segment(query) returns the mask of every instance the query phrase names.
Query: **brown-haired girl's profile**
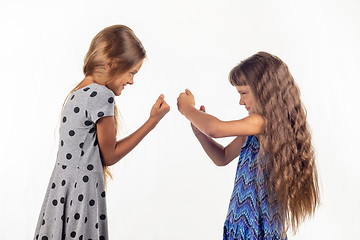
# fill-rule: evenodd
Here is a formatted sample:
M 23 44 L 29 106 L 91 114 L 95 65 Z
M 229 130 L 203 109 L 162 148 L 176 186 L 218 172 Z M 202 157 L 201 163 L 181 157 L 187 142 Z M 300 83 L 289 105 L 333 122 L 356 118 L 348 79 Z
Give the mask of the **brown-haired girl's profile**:
M 228 121 L 222 121 L 210 115 L 205 113 L 205 107 L 201 106 L 199 111 L 194 107 L 195 103 L 193 94 L 188 90 L 180 94 L 178 101 L 179 111 L 189 119 L 195 135 L 208 155 L 216 165 L 223 166 L 231 162 L 235 157 L 239 156 L 234 188 L 230 201 L 227 217 L 224 224 L 223 239 L 287 239 L 286 232 L 290 226 L 295 234 L 300 224 L 308 216 L 312 216 L 319 204 L 319 192 L 318 179 L 314 153 L 311 141 L 311 136 L 307 122 L 305 109 L 300 99 L 300 92 L 287 66 L 280 58 L 265 52 L 259 52 L 243 61 L 232 69 L 229 75 L 230 82 L 240 95 L 240 105 L 244 105 L 250 115 L 240 120 Z M 236 138 L 225 148 L 213 140 L 213 138 L 236 136 Z
M 152 107 L 148 120 L 135 132 L 120 140 L 116 139 L 118 120 L 117 108 L 115 102 L 115 96 L 119 96 L 128 84 L 134 84 L 134 75 L 139 71 L 146 56 L 146 52 L 142 44 L 129 27 L 122 25 L 114 25 L 101 30 L 93 39 L 85 58 L 83 69 L 85 77 L 69 94 L 66 98 L 61 113 L 61 122 L 59 130 L 59 147 L 55 166 L 52 173 L 40 213 L 34 237 L 36 239 L 108 239 L 108 231 L 105 187 L 106 183 L 106 175 L 111 176 L 108 166 L 115 164 L 134 148 L 159 122 L 170 109 L 162 93 Z

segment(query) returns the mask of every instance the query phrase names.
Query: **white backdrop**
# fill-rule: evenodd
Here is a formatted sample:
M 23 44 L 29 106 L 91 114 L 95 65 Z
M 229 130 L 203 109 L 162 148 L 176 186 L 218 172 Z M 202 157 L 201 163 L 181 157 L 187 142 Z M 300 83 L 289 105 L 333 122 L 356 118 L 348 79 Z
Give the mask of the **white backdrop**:
M 226 121 L 246 117 L 246 110 L 238 105 L 239 95 L 226 79 L 230 69 L 245 58 L 259 51 L 266 51 L 277 55 L 287 63 L 302 93 L 302 99 L 307 109 L 315 147 L 321 187 L 321 205 L 313 218 L 305 222 L 296 236 L 288 235 L 290 239 L 359 239 L 358 228 L 360 208 L 360 167 L 358 149 L 360 132 L 358 107 L 359 103 L 360 32 L 359 1 L 342 0 L 334 1 L 208 1 L 181 0 L 177 1 L 155 0 L 119 1 L 12 1 L 0 3 L 0 36 L 1 122 L 0 213 L 0 240 L 32 239 L 41 206 L 57 152 L 57 125 L 63 101 L 68 93 L 82 78 L 82 62 L 92 38 L 103 28 L 115 24 L 124 24 L 132 28 L 147 50 L 148 58 L 135 78 L 135 85 L 127 87 L 121 96 L 116 98 L 127 133 L 133 132 L 148 118 L 151 107 L 160 93 L 164 93 L 171 110 L 155 129 L 127 156 L 112 168 L 114 178 L 108 185 L 108 208 L 109 232 L 111 239 L 146 240 L 222 239 L 222 229 L 233 186 L 237 160 L 225 167 L 216 167 L 206 155 L 193 135 L 188 122 L 177 110 L 176 101 L 177 95 L 187 87 L 194 93 L 197 107 L 204 104 L 208 112 Z M 232 139 L 218 139 L 223 144 L 229 143 Z

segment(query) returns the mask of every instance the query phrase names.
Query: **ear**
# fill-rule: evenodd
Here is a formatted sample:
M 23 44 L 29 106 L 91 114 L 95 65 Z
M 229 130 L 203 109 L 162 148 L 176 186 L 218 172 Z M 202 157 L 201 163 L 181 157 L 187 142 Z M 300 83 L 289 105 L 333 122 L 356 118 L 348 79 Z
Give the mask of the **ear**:
M 110 58 L 108 59 L 106 59 L 105 62 L 105 69 L 106 71 L 110 71 L 115 67 L 115 63 L 114 59 Z

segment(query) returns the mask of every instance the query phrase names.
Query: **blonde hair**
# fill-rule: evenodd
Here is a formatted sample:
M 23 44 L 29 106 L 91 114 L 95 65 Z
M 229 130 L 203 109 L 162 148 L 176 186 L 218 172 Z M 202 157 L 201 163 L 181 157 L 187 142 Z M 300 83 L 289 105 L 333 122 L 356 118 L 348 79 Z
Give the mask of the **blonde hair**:
M 288 69 L 287 65 L 279 58 L 266 52 L 260 52 L 243 61 L 232 69 L 229 75 L 229 79 L 232 85 L 237 86 L 249 85 L 256 99 L 258 114 L 262 116 L 265 120 L 265 128 L 264 133 L 258 136 L 260 144 L 260 157 L 258 163 L 263 175 L 266 176 L 265 185 L 269 193 L 270 201 L 277 202 L 282 218 L 282 227 L 285 232 L 290 225 L 295 234 L 298 229 L 299 224 L 304 221 L 306 216 L 312 216 L 320 202 L 319 193 L 318 178 L 313 147 L 311 141 L 311 136 L 306 119 L 306 111 L 300 99 L 300 91 Z
M 93 76 L 98 81 L 104 84 L 105 86 L 112 81 L 112 77 L 118 74 L 124 73 L 134 66 L 146 57 L 146 52 L 142 44 L 129 27 L 122 25 L 114 25 L 101 30 L 92 40 L 89 49 L 84 59 L 83 72 L 85 76 Z M 114 103 L 115 135 L 117 136 L 119 121 L 118 117 L 119 113 L 116 103 Z M 102 161 L 103 167 L 105 185 L 108 177 L 112 179 L 112 176 L 108 166 L 104 165 Z M 66 102 L 69 97 L 81 84 L 85 80 L 83 80 L 73 88 L 67 96 L 64 101 L 61 112 L 62 113 Z M 107 60 L 111 60 L 111 66 L 110 71 L 105 71 L 105 65 Z

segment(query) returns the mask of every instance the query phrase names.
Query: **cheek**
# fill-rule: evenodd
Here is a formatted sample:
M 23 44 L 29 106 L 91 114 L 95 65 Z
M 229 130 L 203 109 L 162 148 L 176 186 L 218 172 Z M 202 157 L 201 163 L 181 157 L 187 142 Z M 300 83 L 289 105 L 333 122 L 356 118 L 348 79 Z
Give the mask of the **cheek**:
M 120 90 L 122 89 L 123 83 L 123 79 L 118 79 L 118 81 L 116 83 L 116 88 Z

